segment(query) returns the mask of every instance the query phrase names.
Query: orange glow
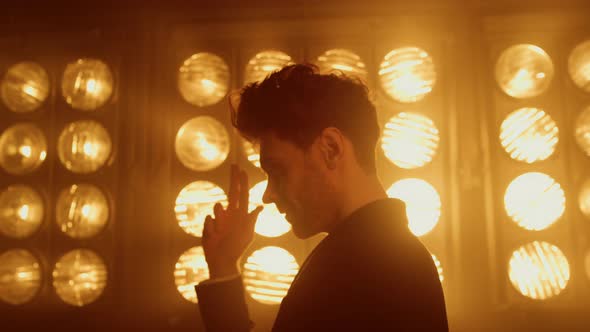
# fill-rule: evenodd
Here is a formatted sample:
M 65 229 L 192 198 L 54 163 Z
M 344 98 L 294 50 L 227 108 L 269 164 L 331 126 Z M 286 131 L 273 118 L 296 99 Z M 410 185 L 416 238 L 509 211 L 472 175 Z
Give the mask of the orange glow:
M 35 125 L 28 123 L 20 123 L 7 128 L 0 136 L 0 166 L 7 172 L 13 175 L 21 175 L 31 173 L 41 166 L 46 157 L 47 143 L 45 136 L 41 130 Z
M 106 225 L 109 215 L 109 206 L 106 198 L 102 191 L 93 185 L 85 184 L 75 184 L 62 190 L 57 200 L 56 209 L 56 222 L 60 230 L 67 235 L 73 238 L 81 239 L 93 237 L 100 233 Z
M 568 60 L 568 65 L 569 73 L 573 81 L 578 87 L 587 92 L 590 92 L 590 39 L 577 45 L 571 53 Z
M 38 230 L 42 223 L 44 215 L 44 204 L 42 198 L 33 188 L 23 185 L 11 185 L 0 194 L 0 233 L 9 237 L 22 239 L 30 236 Z
M 421 167 L 432 161 L 438 147 L 439 139 L 439 132 L 432 120 L 425 116 L 417 113 L 410 113 L 402 112 L 393 117 L 385 124 L 381 141 L 381 147 L 386 157 L 397 166 L 401 168 L 410 169 Z
M 436 189 L 427 182 L 421 179 L 412 178 L 401 180 L 393 184 L 387 191 L 388 197 L 400 199 L 406 203 L 406 212 L 410 230 L 417 236 L 421 236 L 430 232 L 437 224 L 440 218 L 441 212 L 441 204 L 440 197 Z
M 14 305 L 20 305 L 28 302 L 33 299 L 38 292 L 41 286 L 41 270 L 39 261 L 28 251 L 20 249 L 15 249 L 4 252 L 0 257 L 0 299 L 5 302 Z
M 367 73 L 366 66 L 359 56 L 350 50 L 342 49 L 332 49 L 327 51 L 318 57 L 317 62 L 321 74 L 325 74 L 336 73 L 340 72 L 348 76 L 355 77 L 360 79 L 366 82 L 367 78 Z
M 580 191 L 578 199 L 579 207 L 582 212 L 586 217 L 590 218 L 590 179 L 587 179 L 583 184 Z
M 294 257 L 287 251 L 279 247 L 269 246 L 258 250 L 248 257 L 247 261 L 244 265 L 244 282 L 246 289 L 253 299 L 265 304 L 280 304 L 283 298 L 286 294 L 298 271 L 299 267 Z
M 575 133 L 576 140 L 580 148 L 584 151 L 587 156 L 590 156 L 590 106 L 588 106 L 578 117 L 576 122 Z
M 24 157 L 26 158 L 30 158 L 32 155 L 32 147 L 28 145 L 24 145 L 19 148 L 19 150 L 20 154 Z
M 524 229 L 537 231 L 545 229 L 556 222 L 563 214 L 565 210 L 565 195 L 560 185 L 551 177 L 542 173 L 533 172 L 523 174 L 512 181 L 506 190 L 504 201 L 506 211 L 513 221 Z
M 230 77 L 229 68 L 225 61 L 220 57 L 214 54 L 208 53 L 197 53 L 185 60 L 178 71 L 178 78 L 177 82 L 179 91 L 183 98 L 192 105 L 202 107 L 215 104 L 222 100 L 229 90 L 229 83 Z
M 590 251 L 588 251 L 588 252 L 585 259 L 585 266 L 587 277 L 590 281 Z
M 198 302 L 195 289 L 194 288 L 197 284 L 209 278 L 208 266 L 205 258 L 203 248 L 199 246 L 200 247 L 194 247 L 184 252 L 179 258 L 175 265 L 174 276 L 176 286 L 178 291 L 186 300 L 194 303 Z
M 62 256 L 55 265 L 53 272 L 53 285 L 59 297 L 65 302 L 71 305 L 81 307 L 93 302 L 99 298 L 107 284 L 107 270 L 103 261 L 97 254 L 90 250 L 82 249 L 77 249 L 69 252 Z
M 196 171 L 206 171 L 216 168 L 224 162 L 229 154 L 230 146 L 229 135 L 224 125 L 214 118 L 209 116 L 198 116 L 186 122 L 179 130 L 176 136 L 175 143 L 175 151 L 178 158 L 187 168 Z
M 513 159 L 529 163 L 544 160 L 551 156 L 554 152 L 559 139 L 558 136 L 559 132 L 558 128 L 552 118 L 542 110 L 535 108 L 521 108 L 508 115 L 501 125 L 500 141 L 505 150 Z
M 4 78 L 0 84 L 0 90 L 1 98 L 7 108 L 14 112 L 21 113 L 31 112 L 36 110 L 42 105 L 49 95 L 50 87 L 49 77 L 45 69 L 37 63 L 31 62 L 22 62 L 9 67 L 5 74 Z
M 109 134 L 105 128 L 98 122 L 91 120 L 83 120 L 70 123 L 64 128 L 59 137 L 58 142 L 58 155 L 61 162 L 67 169 L 75 173 L 80 173 L 85 174 L 93 172 L 104 166 L 111 155 L 112 149 L 112 142 Z
M 267 76 L 276 71 L 288 65 L 293 64 L 291 56 L 283 52 L 275 50 L 267 50 L 257 53 L 254 57 L 249 60 L 245 70 L 245 84 L 261 81 Z
M 441 263 L 438 259 L 434 254 L 431 254 L 433 260 L 437 269 L 438 274 L 440 282 L 442 283 L 444 280 L 444 273 L 443 268 Z
M 255 233 L 268 237 L 278 237 L 290 231 L 291 226 L 285 218 L 285 215 L 280 213 L 274 203 L 270 204 L 264 204 L 264 209 L 259 215 L 255 227 Z M 257 184 L 250 189 L 250 204 L 249 209 L 252 210 L 257 206 L 262 204 L 262 198 L 268 183 L 266 180 Z
M 537 46 L 528 44 L 519 44 L 508 48 L 501 54 L 497 62 L 495 71 L 496 79 L 499 85 L 506 94 L 515 98 L 527 98 L 536 96 L 546 91 L 553 77 L 554 71 L 553 64 L 550 58 L 544 50 Z
M 389 52 L 384 58 L 380 66 L 379 74 L 382 87 L 387 94 L 396 100 L 401 102 L 408 103 L 419 101 L 432 91 L 436 80 L 436 73 L 433 61 L 429 54 L 420 48 L 412 47 L 403 47 Z
M 544 242 L 535 241 L 519 248 L 513 252 L 509 262 L 509 277 L 511 282 L 515 289 L 525 296 L 537 300 L 544 300 L 558 295 L 566 288 L 570 278 L 570 270 L 568 260 L 557 246 Z
M 197 181 L 191 183 L 182 189 L 176 200 L 176 204 L 174 209 L 179 226 L 188 234 L 198 237 L 202 237 L 205 218 L 208 215 L 214 216 L 213 212 L 213 208 L 216 203 L 222 203 L 225 207 L 227 204 L 227 197 L 224 191 L 219 187 L 211 182 L 203 181 Z
M 112 95 L 114 87 L 114 81 L 112 73 L 107 64 L 100 60 L 96 59 L 80 59 L 67 65 L 63 75 L 62 86 L 62 94 L 66 101 L 72 108 L 84 111 L 92 111 L 104 105 Z
M 248 160 L 255 166 L 259 169 L 261 167 L 260 163 L 260 159 L 259 146 L 257 146 L 253 144 L 246 140 L 244 140 L 243 143 L 243 148 Z

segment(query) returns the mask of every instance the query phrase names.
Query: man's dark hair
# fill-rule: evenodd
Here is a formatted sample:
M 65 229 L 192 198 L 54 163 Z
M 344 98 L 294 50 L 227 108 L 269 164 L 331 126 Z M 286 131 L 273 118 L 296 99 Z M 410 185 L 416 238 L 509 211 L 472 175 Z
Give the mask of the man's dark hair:
M 353 144 L 356 158 L 363 169 L 370 174 L 375 174 L 375 148 L 380 132 L 375 107 L 369 99 L 367 87 L 358 80 L 337 74 L 320 75 L 316 66 L 308 64 L 298 64 L 288 66 L 272 74 L 262 81 L 249 84 L 241 90 L 239 106 L 232 109 L 232 123 L 245 138 L 256 143 L 262 134 L 271 132 L 303 149 L 307 149 L 324 128 L 331 127 L 338 128 Z

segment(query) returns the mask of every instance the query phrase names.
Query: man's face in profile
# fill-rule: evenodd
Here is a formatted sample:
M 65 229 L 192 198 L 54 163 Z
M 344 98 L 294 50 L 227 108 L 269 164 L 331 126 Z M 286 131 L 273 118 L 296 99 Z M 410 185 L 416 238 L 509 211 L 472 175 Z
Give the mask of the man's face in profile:
M 334 205 L 326 175 L 326 171 L 322 164 L 321 157 L 314 143 L 305 151 L 289 141 L 282 139 L 273 133 L 267 133 L 260 138 L 260 146 L 261 166 L 268 176 L 268 185 L 263 197 L 264 204 L 275 203 L 279 211 L 286 214 L 287 221 L 291 224 L 295 235 L 300 238 L 306 238 L 323 231 L 323 227 L 332 213 Z

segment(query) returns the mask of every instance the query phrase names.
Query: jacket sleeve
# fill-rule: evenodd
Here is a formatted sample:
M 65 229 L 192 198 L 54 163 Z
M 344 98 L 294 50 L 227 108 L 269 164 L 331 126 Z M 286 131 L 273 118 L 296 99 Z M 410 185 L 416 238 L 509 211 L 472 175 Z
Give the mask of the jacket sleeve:
M 218 282 L 200 284 L 195 287 L 199 303 L 202 320 L 206 331 L 211 332 L 223 332 L 227 331 L 244 332 L 248 331 L 255 326 L 249 319 L 247 304 L 246 303 L 243 283 L 240 276 L 230 280 Z

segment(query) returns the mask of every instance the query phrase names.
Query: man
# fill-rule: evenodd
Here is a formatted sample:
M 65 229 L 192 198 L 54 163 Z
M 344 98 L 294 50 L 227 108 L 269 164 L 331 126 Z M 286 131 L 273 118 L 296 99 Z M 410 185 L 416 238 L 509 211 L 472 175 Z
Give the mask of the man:
M 238 108 L 232 112 L 232 123 L 245 138 L 260 144 L 261 166 L 268 175 L 268 185 L 263 197 L 264 203 L 275 203 L 280 212 L 284 212 L 296 236 L 303 239 L 325 231 L 328 235 L 307 258 L 282 302 L 272 331 L 363 331 L 378 330 L 401 331 L 448 331 L 444 299 L 436 268 L 428 251 L 408 230 L 404 203 L 388 198 L 376 175 L 374 152 L 380 132 L 375 107 L 369 100 L 366 87 L 358 82 L 338 75 L 319 75 L 311 65 L 292 65 L 274 73 L 260 83 L 253 83 L 243 89 Z M 203 244 L 211 279 L 196 286 L 203 321 L 208 331 L 247 331 L 251 328 L 238 263 L 239 259 L 253 238 L 254 224 L 262 207 L 248 213 L 248 180 L 246 174 L 233 164 L 227 209 L 218 204 L 214 207 L 214 217 L 208 216 L 205 222 Z

